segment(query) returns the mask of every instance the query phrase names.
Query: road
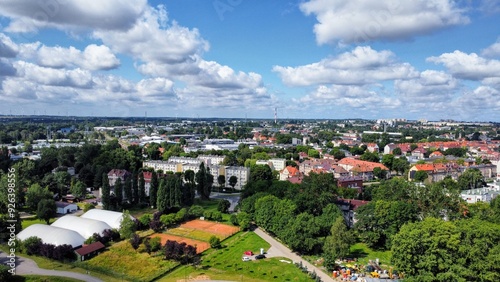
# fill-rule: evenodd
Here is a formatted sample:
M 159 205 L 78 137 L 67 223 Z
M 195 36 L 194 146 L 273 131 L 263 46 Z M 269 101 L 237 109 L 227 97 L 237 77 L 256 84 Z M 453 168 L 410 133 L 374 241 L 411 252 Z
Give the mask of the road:
M 306 266 L 309 271 L 315 271 L 317 275 L 321 278 L 322 281 L 327 282 L 334 282 L 333 278 L 332 278 L 321 270 L 315 266 L 303 259 L 301 257 L 294 253 L 288 248 L 269 235 L 259 228 L 257 228 L 254 232 L 259 236 L 270 244 L 271 248 L 267 252 L 266 257 L 283 257 L 288 258 L 294 262 L 292 263 L 297 263 L 302 262 L 303 265 Z
M 240 194 L 238 193 L 229 194 L 225 193 L 211 192 L 210 197 L 210 198 L 215 199 L 225 199 L 229 201 L 230 203 L 229 211 L 232 212 L 235 210 L 236 205 L 237 205 L 240 198 Z
M 68 277 L 88 282 L 102 282 L 102 280 L 92 276 L 74 272 L 53 270 L 39 268 L 35 261 L 31 260 L 32 259 L 17 256 L 16 275 L 36 275 L 55 276 Z M 7 261 L 7 254 L 0 251 L 0 263 L 5 264 Z

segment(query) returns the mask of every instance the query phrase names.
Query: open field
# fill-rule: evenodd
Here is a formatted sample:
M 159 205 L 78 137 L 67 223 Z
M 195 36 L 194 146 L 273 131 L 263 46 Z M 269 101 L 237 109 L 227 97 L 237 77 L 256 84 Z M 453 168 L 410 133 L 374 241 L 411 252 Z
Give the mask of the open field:
M 380 265 L 391 266 L 391 259 L 392 255 L 391 251 L 376 251 L 369 248 L 366 244 L 362 243 L 358 243 L 351 246 L 350 252 L 350 256 L 357 259 L 359 264 L 363 265 L 367 265 L 370 260 L 374 261 L 378 258 L 380 262 Z
M 201 241 L 174 235 L 161 233 L 162 234 L 155 234 L 150 237 L 152 238 L 159 237 L 161 240 L 161 244 L 164 246 L 167 240 L 176 241 L 180 243 L 186 243 L 187 245 L 191 245 L 196 247 L 197 251 L 197 253 L 201 253 L 206 250 L 210 248 L 210 244 L 206 242 Z
M 78 263 L 89 269 L 101 272 L 119 279 L 124 279 L 128 281 L 151 281 L 167 272 L 178 265 L 176 261 L 164 260 L 163 255 L 150 255 L 145 252 L 140 252 L 133 249 L 128 241 L 128 240 L 113 244 L 108 250 L 89 260 Z
M 225 236 L 224 238 L 226 238 L 238 232 L 239 231 L 239 227 L 222 224 L 210 221 L 200 220 L 193 220 L 185 223 L 180 226 L 180 227 L 185 228 L 196 229 L 206 231 L 215 234 Z
M 208 242 L 210 238 L 210 237 L 215 236 L 219 238 L 221 240 L 225 239 L 227 236 L 222 235 L 218 234 L 215 234 L 201 230 L 189 228 L 179 227 L 177 228 L 169 229 L 165 232 L 168 234 L 175 235 L 192 239 Z
M 43 220 L 37 219 L 35 216 L 34 218 L 30 218 L 22 219 L 21 225 L 22 223 L 22 228 L 23 230 L 30 226 L 30 225 L 37 224 L 44 224 L 45 226 L 46 222 Z M 57 219 L 55 218 L 51 218 L 49 222 L 51 222 L 48 224 L 51 224 Z
M 270 245 L 253 232 L 246 232 L 244 233 L 239 233 L 223 242 L 223 248 L 218 250 L 210 249 L 204 253 L 201 264 L 197 267 L 189 266 L 182 266 L 158 280 L 164 282 L 194 281 L 194 279 L 206 279 L 236 281 L 247 281 L 251 282 L 266 281 L 314 281 L 292 264 L 280 262 L 280 258 L 271 258 L 260 260 L 255 260 L 244 262 L 242 260 L 243 253 L 248 250 L 258 253 L 260 248 L 269 249 Z

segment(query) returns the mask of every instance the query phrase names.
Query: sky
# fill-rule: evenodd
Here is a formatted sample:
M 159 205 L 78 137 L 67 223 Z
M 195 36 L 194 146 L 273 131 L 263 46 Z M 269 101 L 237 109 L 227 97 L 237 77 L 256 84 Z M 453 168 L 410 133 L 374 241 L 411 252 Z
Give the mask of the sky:
M 43 0 L 1 0 L 0 8 L 0 114 L 127 117 L 132 116 L 206 118 L 275 118 L 300 119 L 304 118 L 335 119 L 353 118 L 376 119 L 404 118 L 414 120 L 500 121 L 500 0 L 419 0 L 411 1 L 389 0 L 272 0 L 174 0 L 164 1 L 130 0 Z

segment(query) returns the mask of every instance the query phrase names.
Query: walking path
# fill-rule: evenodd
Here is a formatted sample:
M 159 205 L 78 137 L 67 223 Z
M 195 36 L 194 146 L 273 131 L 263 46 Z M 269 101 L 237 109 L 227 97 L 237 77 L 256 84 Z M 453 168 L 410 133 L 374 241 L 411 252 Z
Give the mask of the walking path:
M 327 282 L 334 282 L 333 278 L 328 275 L 318 268 L 291 251 L 290 249 L 282 244 L 259 228 L 258 228 L 253 231 L 263 239 L 268 242 L 271 246 L 267 253 L 267 257 L 285 257 L 291 259 L 293 263 L 297 263 L 302 262 L 303 265 L 306 266 L 309 271 L 315 271 L 317 275 L 321 278 L 322 281 Z
M 74 278 L 76 279 L 89 282 L 102 282 L 102 280 L 92 276 L 74 272 L 53 270 L 39 268 L 35 261 L 31 260 L 32 259 L 16 256 L 16 275 L 34 275 L 57 276 Z M 1 251 L 0 252 L 0 263 L 5 264 L 7 261 L 7 254 Z

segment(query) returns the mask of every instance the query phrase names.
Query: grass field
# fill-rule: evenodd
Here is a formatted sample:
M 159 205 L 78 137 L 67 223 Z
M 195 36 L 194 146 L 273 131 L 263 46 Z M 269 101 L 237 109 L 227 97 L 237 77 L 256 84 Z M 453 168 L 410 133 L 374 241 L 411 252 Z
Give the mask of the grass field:
M 243 253 L 248 250 L 258 253 L 261 248 L 268 249 L 270 245 L 253 232 L 247 232 L 243 233 L 239 233 L 223 242 L 224 248 L 217 250 L 212 249 L 205 252 L 200 265 L 196 267 L 190 266 L 182 266 L 158 280 L 164 282 L 175 282 L 184 281 L 184 279 L 193 279 L 198 278 L 237 281 L 247 281 L 251 282 L 266 281 L 312 281 L 307 275 L 303 273 L 294 265 L 280 262 L 280 258 L 271 258 L 260 260 L 255 260 L 244 262 L 242 260 Z
M 381 265 L 390 266 L 391 264 L 391 258 L 392 254 L 391 251 L 376 251 L 369 248 L 366 244 L 362 243 L 358 243 L 350 247 L 350 253 L 351 252 L 350 256 L 358 259 L 358 264 L 366 265 L 370 260 L 374 261 L 378 258 Z
M 217 210 L 218 204 L 221 200 L 220 199 L 216 199 L 202 200 L 198 198 L 196 198 L 194 204 L 195 205 L 199 205 L 203 207 L 204 209 L 204 211 L 210 211 L 215 212 L 219 210 Z M 222 222 L 230 224 L 230 215 L 228 214 L 223 213 L 222 216 Z
M 108 250 L 89 260 L 78 263 L 84 265 L 87 269 L 98 271 L 112 276 L 130 281 L 150 281 L 170 270 L 178 265 L 177 262 L 166 260 L 164 260 L 162 255 L 157 256 L 153 256 L 146 253 L 141 253 L 133 249 L 128 241 L 122 241 L 111 246 Z
M 42 224 L 46 225 L 46 222 L 43 220 L 42 220 L 35 218 L 30 218 L 26 219 L 22 219 L 21 225 L 22 223 L 22 228 L 23 230 L 30 226 L 30 225 L 37 224 Z M 53 218 L 49 221 L 50 223 L 48 224 L 52 224 L 56 219 L 57 218 Z
M 215 236 L 222 240 L 226 238 L 227 237 L 219 234 L 215 234 L 201 230 L 199 230 L 188 228 L 179 227 L 177 228 L 169 229 L 165 232 L 168 234 L 185 237 L 188 238 L 203 241 L 208 242 L 211 236 Z

